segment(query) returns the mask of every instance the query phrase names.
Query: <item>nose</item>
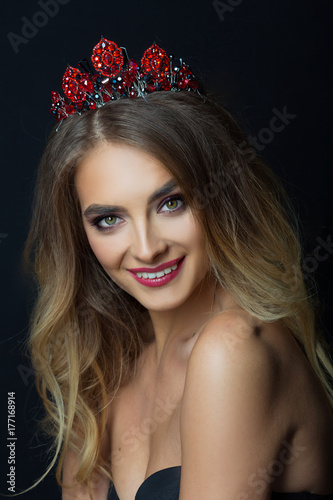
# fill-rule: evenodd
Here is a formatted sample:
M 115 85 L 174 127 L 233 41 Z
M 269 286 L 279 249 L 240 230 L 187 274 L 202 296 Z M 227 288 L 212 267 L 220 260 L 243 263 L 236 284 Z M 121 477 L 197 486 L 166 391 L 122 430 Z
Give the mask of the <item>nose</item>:
M 134 230 L 132 245 L 132 255 L 138 260 L 147 263 L 155 262 L 158 257 L 166 252 L 168 248 L 168 244 L 166 240 L 155 226 L 145 221 L 137 225 Z

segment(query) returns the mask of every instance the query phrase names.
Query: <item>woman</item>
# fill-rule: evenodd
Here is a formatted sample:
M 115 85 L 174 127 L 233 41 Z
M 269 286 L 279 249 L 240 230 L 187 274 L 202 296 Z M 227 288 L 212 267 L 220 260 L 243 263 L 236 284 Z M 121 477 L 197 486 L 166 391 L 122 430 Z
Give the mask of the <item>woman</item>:
M 55 457 L 58 481 L 63 485 L 63 499 L 93 500 L 209 499 L 328 498 L 332 492 L 333 439 L 331 365 L 315 328 L 314 314 L 301 273 L 301 252 L 283 188 L 252 151 L 231 116 L 212 100 L 202 97 L 192 72 L 172 65 L 162 49 L 153 46 L 145 53 L 140 66 L 122 59 L 123 54 L 113 42 L 102 40 L 94 50 L 92 63 L 105 79 L 104 83 L 84 62 L 85 74 L 74 68 L 67 70 L 62 84 L 69 103 L 53 93 L 53 111 L 63 123 L 51 135 L 41 163 L 34 218 L 27 248 L 32 250 L 41 293 L 35 309 L 30 345 L 39 390 L 47 412 L 49 428 L 55 438 Z

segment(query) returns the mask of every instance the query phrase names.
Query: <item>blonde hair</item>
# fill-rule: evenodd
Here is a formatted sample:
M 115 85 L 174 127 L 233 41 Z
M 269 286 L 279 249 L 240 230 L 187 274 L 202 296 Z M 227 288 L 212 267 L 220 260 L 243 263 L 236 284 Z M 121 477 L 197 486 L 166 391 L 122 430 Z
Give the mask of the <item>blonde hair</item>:
M 283 320 L 298 340 L 329 397 L 333 396 L 330 384 L 333 372 L 323 339 L 315 331 L 314 313 L 301 272 L 301 250 L 297 235 L 297 226 L 290 213 L 288 201 L 283 189 L 273 174 L 254 153 L 230 114 L 213 101 L 188 92 L 157 92 L 144 99 L 126 99 L 108 103 L 98 110 L 68 117 L 57 131 L 52 133 L 41 162 L 37 187 L 33 220 L 26 251 L 31 255 L 39 285 L 39 297 L 33 314 L 29 344 L 39 392 L 45 406 L 47 427 L 54 437 L 55 457 L 52 466 L 58 457 L 57 478 L 60 484 L 64 457 L 70 448 L 79 453 L 81 461 L 76 477 L 79 482 L 90 484 L 93 472 L 109 474 L 110 466 L 100 458 L 100 441 L 106 429 L 107 408 L 121 384 L 133 377 L 145 335 L 150 327 L 147 312 L 139 303 L 115 284 L 106 274 L 92 252 L 83 229 L 79 205 L 74 183 L 75 170 L 85 156 L 102 141 L 127 144 L 145 151 L 160 161 L 176 180 L 200 224 L 205 238 L 212 271 L 221 285 L 230 292 L 244 309 L 263 321 Z

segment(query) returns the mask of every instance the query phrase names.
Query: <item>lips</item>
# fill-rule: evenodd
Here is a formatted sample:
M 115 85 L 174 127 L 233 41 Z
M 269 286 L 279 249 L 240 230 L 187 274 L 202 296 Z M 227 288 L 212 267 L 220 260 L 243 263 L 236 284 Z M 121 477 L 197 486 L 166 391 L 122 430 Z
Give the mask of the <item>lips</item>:
M 129 273 L 132 275 L 135 280 L 144 285 L 150 287 L 155 287 L 164 285 L 168 283 L 176 277 L 179 273 L 182 267 L 185 257 L 180 258 L 182 259 L 176 259 L 160 265 L 154 268 L 142 268 L 128 269 Z
M 178 263 L 181 259 L 179 258 L 162 264 L 154 268 L 132 268 L 128 270 L 136 273 L 140 272 L 151 273 L 155 273 L 171 267 Z

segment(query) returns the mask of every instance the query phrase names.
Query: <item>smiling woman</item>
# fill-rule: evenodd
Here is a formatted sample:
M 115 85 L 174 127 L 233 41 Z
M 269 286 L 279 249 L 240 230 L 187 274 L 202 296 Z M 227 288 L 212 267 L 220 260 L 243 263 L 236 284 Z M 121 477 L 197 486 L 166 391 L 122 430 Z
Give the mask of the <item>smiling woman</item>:
M 31 328 L 30 348 L 39 390 L 46 409 L 46 422 L 55 439 L 55 456 L 48 470 L 57 462 L 57 479 L 63 487 L 63 499 L 168 500 L 302 498 L 329 497 L 333 489 L 331 466 L 333 459 L 332 368 L 323 339 L 315 329 L 314 314 L 301 271 L 301 250 L 297 237 L 297 227 L 283 188 L 270 170 L 256 157 L 231 115 L 212 100 L 197 92 L 196 82 L 189 69 L 171 71 L 160 48 L 159 73 L 154 73 L 148 56 L 142 60 L 143 73 L 148 66 L 153 83 L 138 72 L 127 92 L 140 94 L 133 99 L 120 96 L 107 100 L 99 87 L 98 107 L 89 93 L 91 83 L 87 74 L 78 75 L 69 67 L 64 78 L 69 103 L 54 95 L 53 111 L 64 122 L 51 135 L 41 163 L 32 226 L 28 242 L 40 288 Z M 117 49 L 113 49 L 118 66 L 124 64 Z M 128 83 L 137 67 L 127 66 Z M 101 64 L 100 52 L 96 52 L 96 65 Z
M 118 286 L 134 297 L 148 310 L 165 310 L 174 309 L 187 300 L 207 273 L 208 263 L 202 233 L 198 223 L 184 200 L 184 196 L 175 181 L 161 163 L 143 151 L 124 145 L 108 143 L 101 146 L 86 157 L 77 170 L 75 177 L 75 183 L 83 215 L 83 225 L 91 248 L 107 274 Z M 136 267 L 139 263 L 146 267 Z M 151 287 L 159 289 L 151 291 Z M 108 199 L 112 204 L 107 204 Z M 173 282 L 179 276 L 178 280 Z

